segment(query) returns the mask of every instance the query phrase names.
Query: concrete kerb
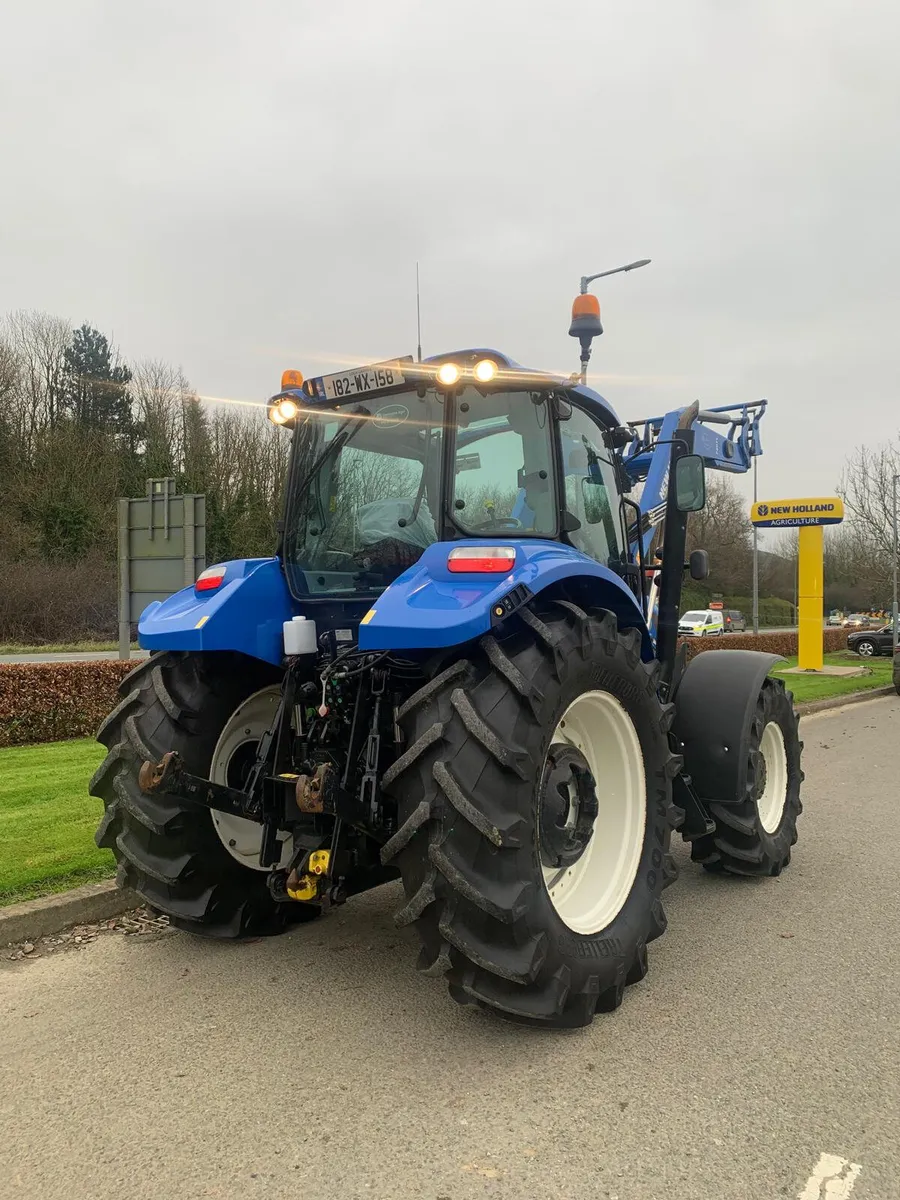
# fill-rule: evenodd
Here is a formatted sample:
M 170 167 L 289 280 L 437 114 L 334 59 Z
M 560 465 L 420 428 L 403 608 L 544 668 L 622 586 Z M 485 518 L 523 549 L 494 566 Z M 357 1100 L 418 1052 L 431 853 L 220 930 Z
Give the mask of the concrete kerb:
M 129 889 L 119 889 L 113 881 L 85 885 L 62 893 L 0 908 L 0 946 L 57 933 L 70 926 L 111 919 L 139 907 L 142 902 L 139 896 Z M 797 705 L 800 716 L 806 716 L 850 705 L 896 695 L 896 687 L 888 686 Z
M 129 889 L 119 889 L 113 880 L 76 887 L 69 891 L 15 904 L 0 908 L 0 946 L 53 934 L 73 925 L 84 924 L 111 919 L 140 906 L 142 902 L 139 896 Z
M 801 717 L 881 698 L 898 695 L 896 689 L 893 685 L 883 687 L 873 688 L 864 691 L 849 693 L 845 695 L 832 697 L 816 701 L 812 701 L 796 705 L 796 710 Z

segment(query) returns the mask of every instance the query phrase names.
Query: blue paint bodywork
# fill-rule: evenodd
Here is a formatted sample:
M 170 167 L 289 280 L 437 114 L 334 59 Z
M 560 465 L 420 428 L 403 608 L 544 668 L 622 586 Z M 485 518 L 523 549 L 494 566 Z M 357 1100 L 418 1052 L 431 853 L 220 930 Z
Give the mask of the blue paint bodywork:
M 278 559 L 233 560 L 225 565 L 225 581 L 216 591 L 197 592 L 193 586 L 183 589 L 161 602 L 153 602 L 142 612 L 138 626 L 138 637 L 141 647 L 148 650 L 235 651 L 278 665 L 283 660 L 282 623 L 301 611 L 290 596 Z
M 652 657 L 653 650 L 638 603 L 626 584 L 612 571 L 570 547 L 551 541 L 512 539 L 507 543 L 516 547 L 516 561 L 512 571 L 502 576 L 452 573 L 447 568 L 448 554 L 459 542 L 434 543 L 419 560 L 382 593 L 373 604 L 374 616 L 359 628 L 359 649 L 409 651 L 459 645 L 490 631 L 492 606 L 516 586 L 525 584 L 534 595 L 564 579 L 589 579 L 596 588 L 596 603 L 615 611 L 622 627 L 637 627 L 642 633 L 644 658 Z M 282 661 L 282 623 L 301 613 L 315 620 L 328 600 L 297 603 L 290 595 L 278 558 L 233 561 L 225 564 L 225 581 L 216 591 L 198 592 L 192 586 L 146 608 L 137 627 L 140 645 L 147 650 L 238 651 L 277 665 Z
M 524 584 L 535 595 L 553 584 L 575 578 L 589 580 L 596 589 L 596 603 L 616 612 L 623 627 L 637 627 L 643 633 L 647 658 L 653 653 L 640 608 L 633 593 L 618 575 L 573 548 L 558 542 L 533 539 L 510 539 L 504 543 L 516 548 L 516 561 L 512 570 L 504 576 L 451 573 L 447 566 L 448 554 L 459 542 L 438 542 L 427 548 L 418 562 L 406 571 L 373 603 L 374 616 L 359 629 L 359 648 L 365 650 L 437 648 L 464 643 L 490 631 L 492 606 L 515 588 Z

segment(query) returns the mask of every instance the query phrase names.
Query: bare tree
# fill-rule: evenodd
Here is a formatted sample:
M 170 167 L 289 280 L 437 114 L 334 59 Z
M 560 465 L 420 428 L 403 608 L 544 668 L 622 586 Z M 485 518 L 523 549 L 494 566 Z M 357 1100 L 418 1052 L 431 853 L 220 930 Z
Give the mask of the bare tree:
M 66 388 L 66 352 L 72 342 L 72 329 L 67 321 L 37 311 L 17 311 L 7 315 L 0 330 L 0 337 L 16 365 L 15 409 L 17 432 L 24 449 L 30 449 L 36 436 L 46 429 L 55 427 L 64 416 Z
M 150 477 L 162 477 L 175 475 L 180 464 L 181 455 L 181 416 L 182 398 L 189 390 L 189 386 L 181 371 L 160 360 L 143 360 L 135 366 L 130 386 L 130 392 L 135 418 L 139 425 L 146 473 Z
M 290 440 L 286 433 L 266 420 L 261 410 L 253 415 L 228 409 L 214 411 L 202 436 L 207 440 L 208 504 L 209 533 L 214 557 L 250 556 L 271 553 L 275 544 L 275 526 L 279 512 L 290 449 Z
M 751 585 L 752 563 L 752 545 L 751 528 L 746 504 L 727 478 L 710 476 L 707 485 L 707 503 L 704 509 L 691 515 L 688 526 L 688 551 L 701 547 L 710 553 L 710 588 L 729 594 L 745 594 Z
M 2 326 L 0 326 L 0 414 L 7 415 L 19 388 L 19 363 L 14 349 L 6 337 Z
M 863 569 L 863 577 L 871 579 L 882 592 L 892 572 L 893 520 L 893 477 L 900 473 L 900 438 L 893 442 L 885 442 L 875 447 L 858 446 L 847 459 L 838 489 L 849 517 L 847 528 L 860 552 L 855 567 Z
M 4 479 L 8 480 L 12 470 L 16 447 L 16 429 L 17 425 L 16 402 L 19 379 L 18 361 L 13 350 L 0 334 L 0 506 L 4 491 Z

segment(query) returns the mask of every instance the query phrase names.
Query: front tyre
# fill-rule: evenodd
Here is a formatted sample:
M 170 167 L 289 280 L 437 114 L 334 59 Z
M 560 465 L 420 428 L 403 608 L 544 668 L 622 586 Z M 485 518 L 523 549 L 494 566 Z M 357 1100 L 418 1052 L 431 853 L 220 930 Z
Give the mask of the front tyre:
M 384 848 L 384 861 L 397 858 L 407 901 L 396 917 L 398 925 L 415 924 L 423 944 L 419 965 L 426 974 L 446 977 L 454 1000 L 489 1007 L 510 1018 L 557 1027 L 581 1026 L 621 1003 L 625 986 L 647 973 L 646 945 L 666 929 L 660 891 L 676 876 L 669 852 L 670 833 L 682 814 L 671 803 L 671 780 L 681 766 L 667 739 L 674 710 L 658 701 L 656 663 L 642 663 L 638 630 L 619 630 L 611 612 L 587 612 L 566 601 L 522 610 L 513 631 L 483 638 L 468 656 L 445 668 L 400 708 L 398 717 L 409 747 L 385 775 L 385 784 L 398 799 L 400 829 Z
M 709 801 L 709 809 L 716 826 L 714 833 L 692 843 L 692 857 L 710 871 L 755 876 L 777 876 L 790 863 L 792 846 L 797 842 L 797 819 L 801 811 L 800 788 L 804 776 L 801 767 L 802 743 L 799 738 L 799 726 L 791 695 L 780 680 L 766 678 L 760 690 L 751 723 L 746 792 L 738 804 Z
M 256 744 L 274 716 L 278 694 L 278 673 L 244 656 L 222 653 L 198 654 L 163 653 L 155 655 L 132 671 L 120 685 L 121 701 L 103 723 L 97 737 L 109 750 L 90 783 L 90 793 L 103 799 L 105 811 L 94 840 L 117 857 L 119 883 L 135 890 L 150 906 L 169 916 L 173 926 L 220 939 L 280 933 L 291 923 L 317 915 L 311 905 L 275 903 L 267 889 L 267 873 L 257 867 L 261 826 L 161 794 L 147 795 L 139 787 L 138 774 L 144 760 L 158 761 L 167 750 L 177 750 L 190 773 L 239 787 L 255 755 Z

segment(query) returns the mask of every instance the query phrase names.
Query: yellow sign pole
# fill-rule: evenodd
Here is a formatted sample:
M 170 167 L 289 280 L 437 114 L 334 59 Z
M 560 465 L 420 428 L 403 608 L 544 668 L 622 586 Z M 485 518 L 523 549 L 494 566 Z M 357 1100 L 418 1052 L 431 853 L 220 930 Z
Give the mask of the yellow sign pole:
M 755 501 L 751 509 L 752 525 L 770 528 L 798 528 L 798 670 L 823 671 L 823 526 L 841 523 L 844 515 L 843 502 L 839 497 L 816 497 L 790 500 Z
M 798 530 L 799 553 L 798 562 L 798 667 L 803 670 L 821 671 L 823 666 L 823 527 L 819 525 L 803 525 Z

